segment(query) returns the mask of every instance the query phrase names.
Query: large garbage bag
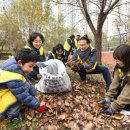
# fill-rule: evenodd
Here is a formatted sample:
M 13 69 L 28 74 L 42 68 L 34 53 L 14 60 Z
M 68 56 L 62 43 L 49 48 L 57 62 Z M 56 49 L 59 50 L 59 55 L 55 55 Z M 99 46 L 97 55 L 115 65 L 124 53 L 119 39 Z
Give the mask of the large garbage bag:
M 44 93 L 57 93 L 69 91 L 72 89 L 71 84 L 70 78 L 69 77 L 66 71 L 66 67 L 65 66 L 60 60 L 55 59 L 51 59 L 43 63 L 48 66 L 44 67 L 46 68 L 39 69 L 40 73 L 42 76 L 42 78 L 40 80 L 35 86 L 37 89 L 38 90 Z

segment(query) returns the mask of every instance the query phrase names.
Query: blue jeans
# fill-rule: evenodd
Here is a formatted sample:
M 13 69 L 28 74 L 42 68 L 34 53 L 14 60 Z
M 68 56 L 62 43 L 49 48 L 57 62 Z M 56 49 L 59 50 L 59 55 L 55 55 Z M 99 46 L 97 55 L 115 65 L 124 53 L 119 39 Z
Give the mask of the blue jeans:
M 94 70 L 91 72 L 86 72 L 85 68 L 84 70 L 79 70 L 78 72 L 80 77 L 82 81 L 85 80 L 86 80 L 86 75 L 89 74 L 100 74 L 101 73 L 102 74 L 106 84 L 106 90 L 108 90 L 110 85 L 112 82 L 110 73 L 107 67 L 101 65 L 97 65 L 95 69 L 96 70 Z
M 18 116 L 21 110 L 21 104 L 17 102 L 16 103 L 12 105 L 8 108 L 4 114 L 5 118 L 10 118 L 11 119 Z

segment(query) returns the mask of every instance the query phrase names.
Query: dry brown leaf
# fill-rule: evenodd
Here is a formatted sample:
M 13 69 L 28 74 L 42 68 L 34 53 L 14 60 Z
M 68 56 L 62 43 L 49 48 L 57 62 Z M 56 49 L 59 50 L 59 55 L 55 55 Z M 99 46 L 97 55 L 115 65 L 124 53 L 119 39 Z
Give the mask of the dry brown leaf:
M 124 122 L 128 120 L 129 118 L 129 116 L 125 115 L 124 114 L 124 118 L 121 120 Z
M 11 120 L 10 119 L 6 119 L 2 121 L 0 121 L 0 127 L 5 125 L 11 122 Z
M 31 126 L 31 121 L 27 121 L 25 122 L 28 127 Z
M 90 113 L 89 112 L 86 116 L 86 117 L 88 121 L 92 121 L 94 118 L 94 116 Z
M 32 120 L 33 118 L 31 116 L 27 115 L 26 117 L 28 120 Z
M 84 115 L 84 110 L 82 106 L 80 110 L 80 115 Z
M 60 99 L 59 101 L 58 99 L 57 104 L 57 105 L 61 106 L 63 104 Z
M 43 113 L 37 113 L 35 117 L 36 118 L 38 119 L 41 118 L 42 114 Z
M 65 106 L 70 106 L 69 102 L 67 101 L 65 101 Z
M 79 130 L 79 128 L 77 124 L 78 123 L 76 123 L 73 121 L 72 121 L 68 123 L 67 127 L 71 129 L 72 130 Z
M 125 121 L 128 123 L 130 123 L 130 119 L 129 119 Z
M 96 91 L 95 87 L 92 86 L 92 91 L 95 92 Z
M 63 120 L 67 117 L 66 113 L 61 113 L 63 114 L 59 115 L 57 119 L 62 120 Z
M 74 119 L 79 119 L 80 115 L 79 113 L 76 113 L 72 115 Z
M 87 123 L 83 129 L 84 130 L 94 130 L 95 129 L 95 125 L 91 122 L 88 123 L 88 125 Z
M 60 128 L 57 126 L 53 125 L 49 125 L 45 128 L 48 130 L 58 130 Z
M 50 108 L 51 109 L 52 109 L 52 105 L 48 104 L 46 104 L 46 107 Z
M 120 120 L 124 118 L 124 115 L 120 113 L 117 113 L 112 116 L 114 119 Z

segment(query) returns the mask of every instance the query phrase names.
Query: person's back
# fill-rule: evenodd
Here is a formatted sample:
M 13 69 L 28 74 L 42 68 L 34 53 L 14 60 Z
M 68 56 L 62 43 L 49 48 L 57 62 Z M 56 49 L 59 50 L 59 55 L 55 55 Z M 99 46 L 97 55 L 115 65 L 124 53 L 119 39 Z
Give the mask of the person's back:
M 72 35 L 68 38 L 67 39 L 64 44 L 65 55 L 68 59 L 68 57 L 71 53 L 72 55 L 75 48 L 76 50 L 78 46 L 77 44 L 77 40 L 75 39 L 75 35 Z

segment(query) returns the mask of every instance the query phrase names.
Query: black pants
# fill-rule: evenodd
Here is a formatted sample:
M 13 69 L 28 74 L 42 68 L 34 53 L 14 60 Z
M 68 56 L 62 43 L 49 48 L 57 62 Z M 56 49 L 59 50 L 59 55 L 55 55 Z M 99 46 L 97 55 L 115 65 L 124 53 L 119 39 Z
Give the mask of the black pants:
M 102 74 L 106 84 L 106 90 L 108 90 L 110 85 L 112 82 L 110 73 L 107 67 L 101 65 L 97 65 L 94 71 L 90 72 L 86 72 L 85 68 L 84 70 L 79 70 L 78 72 L 81 79 L 82 80 L 86 80 L 86 75 L 89 74 L 100 74 L 101 73 Z

